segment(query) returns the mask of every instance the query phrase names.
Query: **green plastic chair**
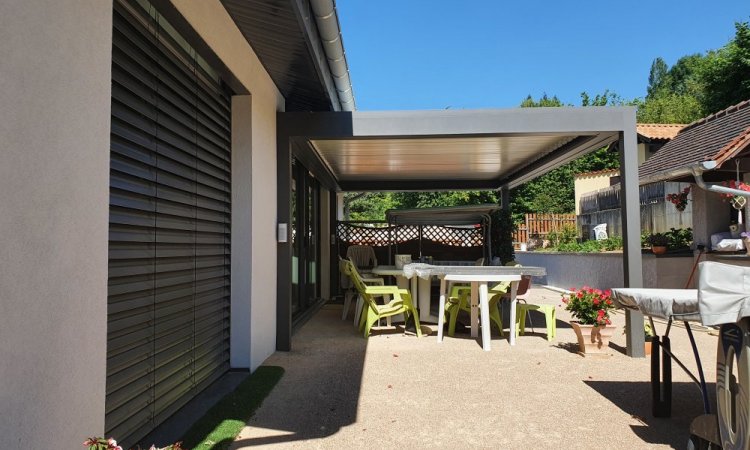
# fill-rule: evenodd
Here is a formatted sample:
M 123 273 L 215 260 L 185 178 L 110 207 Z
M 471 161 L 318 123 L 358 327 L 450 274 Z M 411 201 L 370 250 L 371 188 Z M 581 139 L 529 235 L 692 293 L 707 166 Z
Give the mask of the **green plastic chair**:
M 554 305 L 541 305 L 521 303 L 517 303 L 516 314 L 516 338 L 520 334 L 524 334 L 526 318 L 527 314 L 531 311 L 537 311 L 541 312 L 545 315 L 547 335 L 547 340 L 552 341 L 556 336 L 556 310 Z
M 453 286 L 449 297 L 448 297 L 444 313 L 448 315 L 448 336 L 453 337 L 455 333 L 456 321 L 458 315 L 460 311 L 471 312 L 470 297 L 471 290 L 470 286 Z M 501 282 L 489 289 L 488 294 L 490 298 L 488 303 L 491 323 L 495 323 L 502 338 L 504 335 L 501 312 L 499 306 L 499 301 L 510 286 L 510 282 Z
M 351 261 L 347 260 L 346 269 L 346 274 L 350 276 L 359 294 L 363 300 L 363 308 L 360 317 L 360 321 L 359 328 L 364 334 L 365 339 L 369 336 L 371 328 L 379 319 L 389 317 L 400 314 L 404 315 L 405 323 L 408 322 L 409 316 L 413 317 L 416 329 L 416 333 L 418 337 L 422 336 L 418 315 L 417 311 L 412 302 L 411 295 L 407 289 L 400 289 L 396 286 L 374 286 L 366 285 L 358 272 L 356 267 Z M 392 299 L 384 305 L 377 305 L 374 296 L 390 295 Z

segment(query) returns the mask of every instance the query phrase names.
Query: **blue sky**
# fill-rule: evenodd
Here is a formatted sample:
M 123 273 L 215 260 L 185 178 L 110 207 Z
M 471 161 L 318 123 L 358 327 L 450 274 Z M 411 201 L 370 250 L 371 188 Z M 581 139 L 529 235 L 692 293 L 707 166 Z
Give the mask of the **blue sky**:
M 627 99 L 645 96 L 649 69 L 654 58 L 661 56 L 670 66 L 681 56 L 721 47 L 734 37 L 734 21 L 750 21 L 750 0 L 682 1 L 586 1 L 418 0 L 338 0 L 337 7 L 358 110 L 503 108 L 516 106 L 529 94 L 537 98 L 543 94 L 556 95 L 565 103 L 580 104 L 580 93 L 585 90 L 593 95 L 608 89 Z

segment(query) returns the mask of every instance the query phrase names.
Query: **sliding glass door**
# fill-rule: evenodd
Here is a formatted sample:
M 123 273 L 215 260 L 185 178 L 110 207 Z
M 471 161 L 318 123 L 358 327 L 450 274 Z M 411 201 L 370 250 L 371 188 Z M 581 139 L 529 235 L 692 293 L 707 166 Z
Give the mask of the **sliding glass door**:
M 292 170 L 292 242 L 293 252 L 292 275 L 292 321 L 299 317 L 317 302 L 320 297 L 320 189 L 318 181 L 299 161 L 294 160 Z

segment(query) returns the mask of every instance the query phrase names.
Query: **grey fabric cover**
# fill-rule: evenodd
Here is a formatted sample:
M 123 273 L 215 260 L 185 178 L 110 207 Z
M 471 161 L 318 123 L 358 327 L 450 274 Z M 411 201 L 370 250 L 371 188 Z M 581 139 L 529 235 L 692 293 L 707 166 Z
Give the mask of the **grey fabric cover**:
M 738 322 L 741 318 L 750 316 L 750 267 L 746 267 L 712 262 L 703 262 L 699 264 L 698 287 L 698 299 L 701 319 L 704 325 L 710 326 Z
M 701 317 L 698 310 L 698 291 L 694 289 L 617 288 L 612 290 L 612 298 L 619 307 L 640 310 L 644 315 L 666 319 L 673 318 L 683 321 L 700 321 Z

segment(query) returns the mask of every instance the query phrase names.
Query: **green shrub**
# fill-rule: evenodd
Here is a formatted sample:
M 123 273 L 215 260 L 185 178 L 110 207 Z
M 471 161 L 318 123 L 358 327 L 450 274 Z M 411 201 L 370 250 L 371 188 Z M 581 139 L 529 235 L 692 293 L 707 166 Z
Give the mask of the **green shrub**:
M 689 249 L 691 245 L 693 240 L 693 236 L 692 229 L 690 228 L 679 229 L 671 228 L 670 231 L 664 233 L 667 238 L 667 247 L 672 250 L 685 249 Z
M 570 252 L 592 253 L 596 252 L 620 250 L 623 246 L 622 238 L 619 236 L 614 236 L 603 240 L 593 240 L 585 241 L 580 243 L 576 242 L 568 242 L 546 249 L 547 251 Z
M 549 240 L 552 247 L 558 247 L 565 244 L 572 244 L 577 242 L 577 231 L 575 226 L 571 224 L 563 224 L 560 228 L 550 231 L 547 235 L 547 239 Z

